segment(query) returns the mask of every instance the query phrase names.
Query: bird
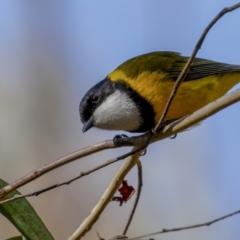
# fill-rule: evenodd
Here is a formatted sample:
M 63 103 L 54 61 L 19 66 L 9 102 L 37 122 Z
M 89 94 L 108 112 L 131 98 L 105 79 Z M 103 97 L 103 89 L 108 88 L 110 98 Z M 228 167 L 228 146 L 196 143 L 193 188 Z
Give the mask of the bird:
M 165 51 L 160 51 L 143 54 L 132 58 L 124 62 L 102 80 L 92 87 L 84 96 L 81 101 L 79 106 L 80 118 L 83 125 L 82 131 L 85 132 L 94 127 L 107 130 L 120 130 L 130 132 L 143 133 L 152 130 L 159 120 L 176 81 L 187 62 L 189 58 L 175 52 Z M 190 114 L 219 98 L 224 95 L 234 86 L 240 82 L 240 65 L 235 65 L 199 58 L 195 58 L 192 63 L 188 72 L 172 102 L 168 112 L 164 120 L 163 125 L 181 118 Z

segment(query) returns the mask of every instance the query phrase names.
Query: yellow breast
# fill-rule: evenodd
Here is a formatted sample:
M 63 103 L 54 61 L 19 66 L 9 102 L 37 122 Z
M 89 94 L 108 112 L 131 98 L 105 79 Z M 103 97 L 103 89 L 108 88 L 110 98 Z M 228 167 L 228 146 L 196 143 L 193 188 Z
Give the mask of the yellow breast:
M 171 105 L 168 113 L 164 121 L 177 119 L 192 113 L 197 110 L 220 97 L 227 93 L 230 89 L 240 81 L 240 73 L 228 73 L 220 75 L 213 75 L 196 80 L 186 81 L 182 82 L 180 87 Z M 116 70 L 108 75 L 109 79 L 114 82 L 122 80 L 141 96 L 147 100 L 153 107 L 156 114 L 155 119 L 156 124 L 160 118 L 175 83 L 176 82 L 169 79 L 164 79 L 167 74 L 160 72 L 150 72 L 144 71 L 134 79 L 126 76 L 121 70 Z

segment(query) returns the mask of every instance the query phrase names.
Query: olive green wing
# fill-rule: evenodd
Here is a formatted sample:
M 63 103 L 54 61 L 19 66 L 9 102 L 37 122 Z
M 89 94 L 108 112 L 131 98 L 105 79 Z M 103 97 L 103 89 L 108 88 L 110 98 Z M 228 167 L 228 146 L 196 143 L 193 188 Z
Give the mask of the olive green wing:
M 199 58 L 195 58 L 188 72 L 184 81 L 189 81 L 203 78 L 208 76 L 215 75 L 219 75 L 227 73 L 240 72 L 240 67 L 239 65 L 235 65 L 218 62 L 208 60 Z M 177 79 L 186 63 L 187 63 L 188 59 L 187 57 L 182 57 L 182 59 L 177 60 L 173 65 L 169 72 L 168 70 L 167 78 L 169 78 L 175 80 Z
M 135 57 L 128 60 L 119 66 L 116 70 L 120 70 L 124 72 L 127 77 L 134 79 L 143 72 L 162 72 L 166 73 L 165 80 L 171 80 L 175 81 L 178 77 L 186 64 L 189 58 L 182 56 L 178 53 L 174 52 L 152 52 Z M 189 81 L 194 80 L 208 76 L 221 74 L 233 72 L 240 72 L 240 65 L 234 65 L 217 62 L 199 58 L 195 58 L 190 68 L 184 81 Z

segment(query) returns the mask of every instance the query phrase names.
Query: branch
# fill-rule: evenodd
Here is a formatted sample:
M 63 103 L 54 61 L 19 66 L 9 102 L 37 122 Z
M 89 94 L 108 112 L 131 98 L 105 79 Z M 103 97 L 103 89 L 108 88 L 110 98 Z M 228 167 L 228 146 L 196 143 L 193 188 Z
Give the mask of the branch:
M 0 199 L 4 197 L 5 195 L 18 188 L 36 179 L 50 171 L 78 159 L 106 149 L 117 148 L 112 140 L 107 140 L 109 141 L 104 141 L 82 149 L 57 160 L 48 164 L 46 164 L 34 170 L 21 178 L 6 186 L 0 190 Z
M 143 184 L 142 173 L 142 165 L 140 159 L 137 163 L 138 173 L 138 185 L 137 192 L 134 204 L 131 212 L 126 225 L 122 234 L 124 236 L 125 236 L 131 223 L 137 207 L 140 197 Z
M 197 228 L 205 226 L 209 226 L 215 223 L 225 219 L 231 217 L 240 213 L 240 210 L 234 212 L 223 216 L 207 222 L 199 224 L 182 227 L 169 229 L 162 229 L 161 231 L 153 233 L 140 236 L 132 238 L 127 239 L 130 240 L 134 240 L 141 239 L 147 237 L 148 237 L 165 233 L 172 232 L 180 231 L 184 230 Z
M 106 149 L 127 146 L 142 146 L 149 138 L 149 134 L 143 134 L 138 136 L 132 137 L 123 138 L 118 140 L 117 146 L 115 146 L 112 140 L 104 141 L 82 149 L 57 160 L 57 161 L 42 166 L 36 169 L 25 176 L 21 178 L 6 186 L 0 190 L 0 199 L 2 198 L 12 191 L 38 178 L 48 172 L 54 169 L 73 161 L 83 157 Z M 159 132 L 155 134 L 151 140 L 150 144 L 164 139 L 170 137 L 175 134 L 183 131 L 191 127 L 213 115 L 225 108 L 239 101 L 240 101 L 240 89 L 226 95 L 207 105 L 190 115 L 171 123 L 166 126 Z M 123 159 L 120 157 L 107 161 L 106 164 L 118 161 Z M 127 156 L 131 155 L 131 152 L 123 156 Z
M 16 199 L 28 197 L 37 196 L 48 191 L 64 185 L 68 185 L 74 181 L 75 181 L 98 170 L 116 162 L 116 161 L 120 161 L 117 159 L 111 159 L 113 160 L 108 160 L 107 162 L 97 166 L 91 169 L 80 173 L 81 174 L 69 180 L 61 182 L 37 191 L 34 191 L 34 192 L 22 195 L 16 195 L 11 198 L 5 199 L 7 200 L 0 201 L 0 205 L 10 202 Z
M 163 122 L 167 114 L 171 104 L 174 98 L 181 83 L 185 78 L 190 67 L 198 51 L 201 47 L 206 37 L 206 36 L 210 30 L 221 17 L 227 13 L 231 12 L 231 11 L 235 10 L 240 7 L 240 3 L 238 3 L 230 7 L 227 7 L 221 10 L 217 15 L 209 24 L 205 29 L 202 34 L 195 47 L 193 51 L 191 56 L 188 61 L 181 73 L 178 77 L 175 84 L 167 103 L 163 112 L 157 124 L 154 129 L 154 133 L 155 131 L 156 133 L 160 126 Z
M 139 159 L 141 152 L 139 152 L 132 155 L 125 159 L 124 163 L 122 164 L 111 181 L 108 187 L 105 191 L 101 198 L 94 208 L 93 209 L 90 214 L 82 223 L 76 231 L 70 236 L 68 240 L 76 240 L 80 239 L 91 229 L 93 225 L 98 219 L 100 215 L 106 207 L 107 205 L 111 200 L 113 196 L 122 183 L 122 180 L 126 175 L 135 165 Z M 133 151 L 135 148 L 134 146 Z

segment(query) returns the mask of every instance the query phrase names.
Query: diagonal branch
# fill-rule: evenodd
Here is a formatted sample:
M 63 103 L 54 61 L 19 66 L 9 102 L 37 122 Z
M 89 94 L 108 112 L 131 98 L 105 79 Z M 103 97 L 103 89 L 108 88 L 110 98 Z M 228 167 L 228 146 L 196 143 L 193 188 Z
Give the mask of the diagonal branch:
M 229 214 L 223 216 L 207 222 L 199 224 L 186 226 L 184 227 L 175 228 L 169 229 L 162 229 L 161 231 L 144 235 L 132 238 L 127 239 L 130 240 L 134 240 L 141 239 L 147 237 L 148 237 L 165 233 L 172 232 L 181 231 L 191 229 L 197 228 L 205 226 L 209 226 L 215 223 L 225 219 L 231 217 L 235 215 L 240 214 L 240 210 L 233 212 Z
M 205 29 L 202 34 L 195 47 L 193 51 L 191 56 L 188 61 L 181 73 L 177 79 L 173 89 L 166 105 L 161 117 L 158 122 L 154 129 L 154 132 L 158 132 L 157 131 L 163 122 L 167 114 L 171 104 L 174 98 L 181 83 L 185 78 L 190 67 L 198 51 L 201 47 L 207 35 L 210 30 L 221 17 L 227 13 L 228 13 L 237 9 L 238 8 L 240 8 L 240 3 L 238 3 L 230 7 L 227 7 L 221 10 L 217 15 L 209 24 Z
M 90 214 L 82 223 L 76 231 L 70 236 L 68 240 L 76 240 L 80 239 L 92 228 L 93 224 L 97 221 L 101 214 L 108 204 L 119 187 L 121 185 L 122 181 L 126 175 L 135 165 L 139 159 L 141 152 L 139 152 L 132 155 L 125 159 L 124 163 L 122 164 L 111 181 L 108 187 L 103 194 L 101 198 L 94 208 L 92 210 Z M 133 151 L 134 149 L 136 147 L 133 147 Z
M 112 140 L 104 141 L 82 149 L 57 160 L 57 161 L 44 165 L 36 169 L 19 179 L 8 185 L 0 190 L 0 199 L 2 198 L 12 191 L 38 178 L 48 172 L 75 160 L 102 150 L 119 147 L 126 146 L 142 146 L 149 138 L 149 134 L 142 134 L 142 135 L 120 139 L 118 142 L 118 146 L 115 146 Z M 162 140 L 187 129 L 199 122 L 204 120 L 220 111 L 225 108 L 239 101 L 240 101 L 240 89 L 226 95 L 207 105 L 190 115 L 171 123 L 164 127 L 161 131 L 154 135 L 151 140 L 150 144 Z M 124 159 L 121 157 L 107 161 L 106 165 L 108 165 L 108 161 L 113 162 Z M 128 153 L 123 156 L 125 157 L 131 156 L 132 152 Z
M 77 159 L 82 158 L 91 154 L 96 153 L 103 150 L 113 148 L 117 148 L 112 140 L 107 140 L 109 141 L 105 141 L 98 143 L 94 144 L 88 147 L 83 148 L 80 150 L 63 157 L 55 161 L 48 164 L 46 164 L 36 169 L 24 176 L 10 184 L 1 189 L 0 190 L 0 199 L 2 198 L 8 193 L 28 183 L 52 170 L 69 163 Z
M 105 167 L 118 161 L 120 160 L 116 159 L 111 159 L 113 160 L 109 160 L 105 163 L 98 165 L 98 166 L 86 171 L 82 172 L 77 176 L 69 180 L 65 181 L 52 185 L 40 190 L 32 192 L 33 193 L 24 194 L 20 195 L 16 195 L 12 197 L 2 201 L 0 201 L 0 205 L 7 203 L 20 198 L 24 198 L 28 197 L 37 196 L 41 194 L 59 187 L 64 185 L 68 185 L 77 180 L 83 177 L 101 169 Z
M 127 235 L 126 234 L 131 223 L 137 207 L 140 197 L 143 184 L 142 173 L 142 165 L 140 159 L 137 163 L 138 173 L 138 184 L 137 193 L 136 195 L 134 204 L 131 212 L 126 225 L 123 232 L 123 235 Z

